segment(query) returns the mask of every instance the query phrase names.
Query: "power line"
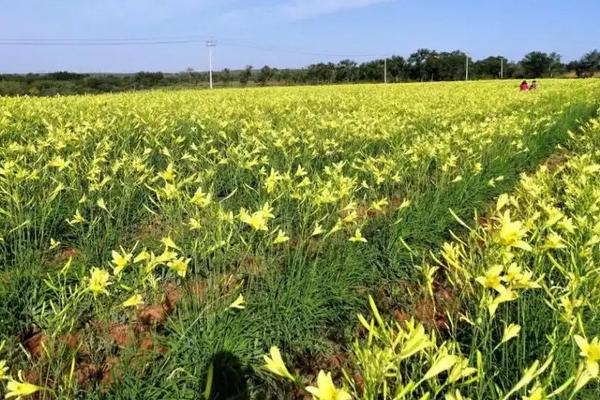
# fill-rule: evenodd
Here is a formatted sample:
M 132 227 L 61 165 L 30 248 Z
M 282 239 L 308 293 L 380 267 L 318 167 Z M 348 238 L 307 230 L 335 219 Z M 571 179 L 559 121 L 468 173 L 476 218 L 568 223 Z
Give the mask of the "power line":
M 201 43 L 206 43 L 209 38 L 198 36 L 179 36 L 181 37 L 161 38 L 135 38 L 91 39 L 42 38 L 0 38 L 0 46 L 19 46 L 40 47 L 73 46 L 71 47 L 118 46 L 136 46 L 184 44 Z M 219 42 L 221 45 L 229 47 L 244 48 L 268 52 L 292 54 L 322 57 L 355 58 L 378 57 L 384 57 L 384 54 L 351 53 L 321 52 L 308 51 L 303 49 L 270 47 L 235 41 L 236 40 L 227 40 Z
M 136 41 L 10 41 L 0 40 L 0 46 L 20 46 L 43 47 L 72 46 L 77 47 L 112 46 L 126 46 L 149 45 L 160 45 L 183 44 L 197 43 L 204 42 L 204 39 L 182 39 L 178 40 L 160 40 L 144 41 L 140 40 Z

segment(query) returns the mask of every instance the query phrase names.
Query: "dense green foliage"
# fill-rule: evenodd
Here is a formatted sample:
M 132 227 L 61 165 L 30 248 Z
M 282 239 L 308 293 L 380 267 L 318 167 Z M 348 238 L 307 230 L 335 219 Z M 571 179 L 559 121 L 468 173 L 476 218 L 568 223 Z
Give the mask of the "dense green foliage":
M 391 85 L 341 85 L 332 87 L 269 88 L 204 91 L 156 91 L 110 95 L 46 98 L 0 97 L 0 291 L 0 341 L 6 341 L 0 360 L 6 360 L 12 382 L 28 381 L 44 388 L 41 398 L 198 399 L 205 393 L 208 380 L 212 398 L 235 391 L 239 398 L 293 398 L 294 386 L 281 385 L 261 368 L 263 354 L 273 345 L 279 346 L 308 382 L 330 359 L 348 354 L 352 340 L 361 334 L 355 328 L 355 314 L 363 310 L 369 292 L 385 312 L 410 308 L 410 287 L 420 281 L 416 265 L 449 239 L 448 229 L 461 228 L 453 214 L 466 219 L 518 183 L 520 173 L 531 169 L 568 141 L 570 132 L 597 113 L 600 84 L 595 80 L 549 80 L 536 92 L 518 93 L 516 81 Z
M 464 80 L 466 76 L 466 55 L 463 51 L 441 52 L 425 49 L 419 49 L 407 58 L 392 56 L 385 61 L 381 59 L 360 63 L 350 60 L 342 60 L 337 63 L 317 63 L 301 69 L 279 69 L 267 66 L 258 69 L 248 66 L 242 70 L 231 70 L 227 68 L 213 73 L 216 86 L 279 85 L 291 85 L 364 82 L 380 82 L 384 80 L 384 70 L 387 63 L 387 81 L 392 82 L 451 81 Z M 48 74 L 0 75 L 0 95 L 25 95 L 42 96 L 129 91 L 156 88 L 207 87 L 209 78 L 207 72 L 196 72 L 189 69 L 182 73 L 141 72 L 134 74 L 78 74 L 66 72 L 59 72 Z M 592 51 L 577 61 L 566 64 L 562 63 L 560 55 L 555 53 L 531 52 L 519 62 L 511 62 L 504 57 L 496 56 L 478 60 L 470 59 L 469 79 L 528 78 L 557 77 L 564 73 L 573 71 L 580 77 L 592 76 L 600 70 L 599 51 Z

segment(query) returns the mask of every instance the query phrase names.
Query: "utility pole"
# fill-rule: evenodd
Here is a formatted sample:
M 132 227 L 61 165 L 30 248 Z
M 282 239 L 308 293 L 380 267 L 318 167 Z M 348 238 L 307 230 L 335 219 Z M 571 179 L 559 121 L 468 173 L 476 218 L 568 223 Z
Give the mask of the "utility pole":
M 466 54 L 466 81 L 470 80 L 469 79 L 469 56 L 470 55 Z
M 500 79 L 503 79 L 504 73 L 504 65 L 503 61 L 504 61 L 503 57 L 500 57 L 501 64 L 500 75 Z
M 206 41 L 206 47 L 208 47 L 209 53 L 209 81 L 210 89 L 213 89 L 213 81 L 212 60 L 212 51 L 214 47 L 216 47 L 217 43 L 216 40 L 211 39 Z
M 384 83 L 387 84 L 387 56 L 384 60 Z

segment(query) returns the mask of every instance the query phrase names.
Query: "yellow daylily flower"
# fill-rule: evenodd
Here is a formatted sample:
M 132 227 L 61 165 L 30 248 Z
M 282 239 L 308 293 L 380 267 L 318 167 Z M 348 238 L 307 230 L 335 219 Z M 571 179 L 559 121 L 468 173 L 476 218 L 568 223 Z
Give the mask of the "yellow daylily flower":
M 112 253 L 112 261 L 114 265 L 113 269 L 114 271 L 114 275 L 119 275 L 127 265 L 133 256 L 132 254 L 123 252 L 123 254 L 113 250 Z
M 316 223 L 315 227 L 311 235 L 312 236 L 317 236 L 323 234 L 325 231 L 322 226 L 318 223 Z
M 265 361 L 264 368 L 270 372 L 278 376 L 295 381 L 295 379 L 288 370 L 283 361 L 279 349 L 275 346 L 270 347 L 270 357 L 266 355 L 262 357 Z
M 27 382 L 24 380 L 22 371 L 19 371 L 18 374 L 19 381 L 11 378 L 6 385 L 7 392 L 5 396 L 6 399 L 13 397 L 20 398 L 33 394 L 39 391 L 44 390 L 44 388 Z
M 0 380 L 7 379 L 8 377 L 6 373 L 8 370 L 8 368 L 6 360 L 0 360 Z
M 423 378 L 423 380 L 428 380 L 451 368 L 459 361 L 459 357 L 454 355 L 446 354 L 442 353 L 434 362 L 430 368 L 426 373 Z
M 361 232 L 359 228 L 357 228 L 353 236 L 349 238 L 349 241 L 354 242 L 367 242 L 367 239 L 363 237 Z
M 528 396 L 524 396 L 523 395 L 522 400 L 546 400 L 547 398 L 544 392 L 544 391 L 543 387 L 538 385 L 533 388 L 533 389 L 529 391 L 529 395 Z
M 108 294 L 107 285 L 108 287 L 111 283 L 109 282 L 110 276 L 109 272 L 103 269 L 98 268 L 94 267 L 91 272 L 88 285 L 88 288 L 93 294 L 95 296 L 99 294 Z
M 76 209 L 75 213 L 71 220 L 66 221 L 71 225 L 81 224 L 86 222 L 86 219 L 83 217 L 78 209 Z
M 503 335 L 500 344 L 506 343 L 514 338 L 518 337 L 519 334 L 521 330 L 521 326 L 513 323 L 512 323 L 507 326 L 505 326 Z
M 273 241 L 273 244 L 279 244 L 287 242 L 290 238 L 280 229 L 276 237 Z
M 245 307 L 245 300 L 242 294 L 240 294 L 236 299 L 236 300 L 229 305 L 228 308 L 237 309 L 244 309 Z
M 174 271 L 181 277 L 184 278 L 186 275 L 188 268 L 188 264 L 190 263 L 191 259 L 178 258 L 174 260 L 167 263 L 167 266 Z
M 129 307 L 136 307 L 140 305 L 144 304 L 143 298 L 141 294 L 134 294 L 122 303 L 122 307 L 128 308 Z
M 166 248 L 171 249 L 175 249 L 181 251 L 181 250 L 170 237 L 163 237 L 160 242 L 164 244 Z
M 544 248 L 549 249 L 562 249 L 567 248 L 561 236 L 555 232 L 551 232 L 546 238 L 544 245 Z
M 241 221 L 252 227 L 255 230 L 260 230 L 264 231 L 268 230 L 268 220 L 275 217 L 273 216 L 272 211 L 267 202 L 261 210 L 255 212 L 250 215 L 243 207 L 240 211 L 239 217 Z
M 580 355 L 586 359 L 586 370 L 592 378 L 597 377 L 599 372 L 600 350 L 600 342 L 598 337 L 595 338 L 590 342 L 585 338 L 579 335 L 575 335 L 574 339 L 577 345 L 581 351 Z
M 52 250 L 60 246 L 61 242 L 56 240 L 52 238 L 51 237 L 50 242 L 49 250 Z
M 330 372 L 326 373 L 322 370 L 318 373 L 317 382 L 317 387 L 311 386 L 306 387 L 306 391 L 310 393 L 318 400 L 351 400 L 351 396 L 346 392 L 342 389 L 338 389 L 334 384 Z
M 202 226 L 200 222 L 200 221 L 195 218 L 190 218 L 188 224 L 190 226 L 190 230 L 200 230 Z
M 488 310 L 491 317 L 494 317 L 496 311 L 499 305 L 505 302 L 513 301 L 518 298 L 517 294 L 513 291 L 509 289 L 502 288 L 499 295 L 492 300 L 488 305 Z
M 502 216 L 498 220 L 500 223 L 500 229 L 498 233 L 499 243 L 509 248 L 514 247 L 520 248 L 527 251 L 532 251 L 531 246 L 524 241 L 523 238 L 527 232 L 527 229 L 523 227 L 523 223 L 520 221 L 512 221 L 510 215 L 510 211 L 506 210 Z
M 502 279 L 501 275 L 503 271 L 503 266 L 499 265 L 495 265 L 490 268 L 486 271 L 484 276 L 480 276 L 476 278 L 476 281 L 482 285 L 487 288 L 493 289 L 500 292 L 505 288 L 502 284 Z

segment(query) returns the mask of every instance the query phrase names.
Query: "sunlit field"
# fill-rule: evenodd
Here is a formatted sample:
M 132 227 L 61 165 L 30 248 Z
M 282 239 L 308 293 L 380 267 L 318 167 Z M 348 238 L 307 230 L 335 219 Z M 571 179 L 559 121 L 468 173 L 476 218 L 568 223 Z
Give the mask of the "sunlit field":
M 447 399 L 599 399 L 600 319 L 600 80 L 544 80 L 536 91 L 520 93 L 517 81 L 141 92 L 128 94 L 42 98 L 0 98 L 0 395 L 39 399 Z

